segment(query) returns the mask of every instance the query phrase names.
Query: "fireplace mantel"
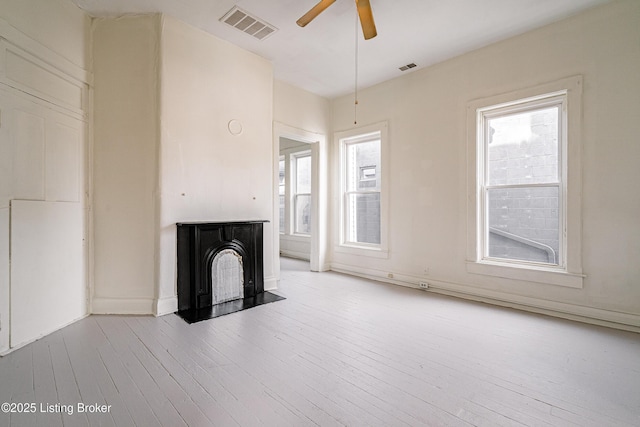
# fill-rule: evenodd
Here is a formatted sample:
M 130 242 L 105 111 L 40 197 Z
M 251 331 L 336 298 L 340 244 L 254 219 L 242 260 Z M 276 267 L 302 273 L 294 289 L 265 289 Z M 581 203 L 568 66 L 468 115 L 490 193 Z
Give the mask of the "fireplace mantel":
M 189 323 L 212 318 L 276 301 L 285 299 L 278 295 L 264 291 L 263 252 L 263 225 L 268 220 L 245 220 L 241 221 L 187 222 L 177 223 L 177 275 L 178 315 Z M 212 266 L 217 255 L 229 254 L 229 250 L 241 259 L 243 298 L 214 304 Z
M 244 276 L 244 298 L 250 298 L 264 292 L 263 251 L 263 224 L 269 221 L 261 220 L 250 221 L 194 222 L 177 223 L 177 277 L 178 307 L 179 311 L 194 309 L 202 309 L 212 306 L 211 263 L 216 254 L 226 249 L 230 249 L 241 256 Z

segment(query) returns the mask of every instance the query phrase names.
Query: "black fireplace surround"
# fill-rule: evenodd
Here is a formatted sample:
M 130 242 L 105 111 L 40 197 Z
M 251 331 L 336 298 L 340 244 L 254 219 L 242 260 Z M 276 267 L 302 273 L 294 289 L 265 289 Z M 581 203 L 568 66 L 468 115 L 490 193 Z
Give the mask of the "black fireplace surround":
M 263 224 L 268 221 L 254 221 L 210 222 L 193 222 L 177 223 L 177 275 L 178 315 L 189 323 L 216 317 L 282 299 L 280 296 L 264 291 L 263 252 Z M 213 305 L 211 269 L 214 258 L 222 251 L 228 249 L 233 251 L 242 258 L 244 298 Z

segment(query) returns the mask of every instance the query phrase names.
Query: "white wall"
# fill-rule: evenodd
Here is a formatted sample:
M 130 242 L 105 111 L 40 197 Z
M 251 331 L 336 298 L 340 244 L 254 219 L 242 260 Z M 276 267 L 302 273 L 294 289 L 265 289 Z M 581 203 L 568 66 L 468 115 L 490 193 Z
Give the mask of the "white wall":
M 453 292 L 510 303 L 526 305 L 533 309 L 549 310 L 640 326 L 640 194 L 632 188 L 639 181 L 640 146 L 637 142 L 640 129 L 640 60 L 640 3 L 636 1 L 619 1 L 597 8 L 568 19 L 361 91 L 359 99 L 359 123 L 366 124 L 388 119 L 390 142 L 390 257 L 386 260 L 370 259 L 335 253 L 333 259 L 334 268 L 386 279 L 391 272 L 401 282 L 429 281 L 443 292 Z M 466 271 L 467 201 L 466 173 L 467 105 L 469 101 L 531 87 L 542 83 L 555 81 L 573 75 L 582 75 L 584 79 L 583 101 L 582 158 L 583 195 L 582 199 L 584 287 L 579 289 L 471 274 Z M 352 96 L 346 96 L 332 102 L 334 130 L 353 128 Z
M 308 132 L 320 134 L 327 134 L 331 129 L 331 104 L 329 100 L 281 81 L 274 81 L 274 121 L 280 123 Z
M 94 81 L 94 260 L 95 279 L 92 300 L 92 313 L 152 313 L 156 289 L 155 271 L 156 199 L 158 176 L 159 115 L 158 110 L 159 78 L 158 72 L 159 56 L 160 15 L 126 17 L 115 19 L 95 19 L 92 26 Z
M 161 314 L 176 308 L 176 222 L 190 221 L 273 220 L 272 206 L 273 146 L 272 142 L 273 80 L 271 63 L 267 60 L 169 17 L 164 17 L 162 35 L 162 69 L 160 180 L 160 196 L 157 206 L 159 214 L 159 229 L 158 266 L 159 288 L 157 313 Z M 268 226 L 264 228 L 264 261 L 265 289 L 275 288 L 275 259 L 272 227 Z M 242 132 L 234 135 L 228 127 L 231 120 L 242 125 Z

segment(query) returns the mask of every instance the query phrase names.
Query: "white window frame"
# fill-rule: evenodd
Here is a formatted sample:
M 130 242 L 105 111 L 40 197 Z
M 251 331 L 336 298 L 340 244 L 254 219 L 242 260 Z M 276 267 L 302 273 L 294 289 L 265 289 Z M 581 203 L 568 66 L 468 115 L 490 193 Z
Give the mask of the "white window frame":
M 287 188 L 288 180 L 287 173 L 288 169 L 286 163 L 286 155 L 280 155 L 278 162 L 278 177 L 279 179 L 279 173 L 280 161 L 284 166 L 284 183 L 282 186 L 284 190 L 284 194 L 280 194 L 280 184 L 278 179 L 278 206 L 279 206 L 279 202 L 281 196 L 284 202 L 283 216 L 282 221 L 284 226 L 284 230 L 280 230 L 280 224 L 278 224 L 279 235 L 284 235 L 288 233 L 287 224 L 288 215 L 287 212 Z
M 339 171 L 339 187 L 340 201 L 337 216 L 338 231 L 337 244 L 334 248 L 336 252 L 381 258 L 388 258 L 388 178 L 386 174 L 387 168 L 388 132 L 388 122 L 380 122 L 346 131 L 336 132 L 334 137 L 337 147 Z M 373 139 L 380 139 L 380 164 L 376 172 L 380 177 L 380 244 L 352 242 L 347 239 L 347 208 L 346 199 L 347 195 L 346 186 L 346 147 L 350 144 L 369 141 Z
M 467 149 L 468 161 L 468 190 L 469 202 L 467 216 L 467 269 L 469 273 L 577 288 L 582 288 L 583 282 L 581 251 L 581 129 L 582 79 L 580 75 L 535 87 L 472 101 L 468 105 L 467 117 L 468 137 Z M 559 200 L 560 234 L 559 261 L 556 265 L 488 257 L 486 240 L 488 219 L 486 201 L 487 156 L 484 132 L 486 121 L 490 116 L 539 108 L 547 104 L 557 105 L 561 100 L 559 155 Z
M 279 157 L 279 161 L 284 159 L 285 171 L 285 194 L 284 225 L 284 232 L 279 232 L 280 237 L 284 236 L 288 239 L 303 242 L 310 240 L 311 234 L 295 233 L 295 214 L 296 174 L 296 169 L 295 162 L 296 156 L 304 156 L 311 155 L 312 179 L 313 180 L 313 168 L 316 167 L 314 160 L 315 155 L 312 148 L 291 147 L 280 151 Z M 313 197 L 313 181 L 311 195 L 312 201 L 312 211 L 314 202 Z M 312 233 L 313 231 L 313 212 L 312 214 Z
M 567 140 L 565 131 L 567 110 L 566 105 L 567 95 L 566 91 L 560 91 L 506 104 L 481 108 L 477 110 L 478 170 L 478 183 L 480 195 L 479 206 L 479 218 L 480 222 L 479 237 L 481 253 L 479 257 L 483 260 L 515 264 L 520 264 L 532 266 L 542 266 L 550 268 L 565 269 L 564 265 L 566 249 L 563 229 L 566 229 L 566 218 L 563 199 L 566 192 L 566 154 Z M 544 263 L 539 263 L 522 260 L 491 257 L 489 253 L 489 212 L 488 199 L 489 191 L 493 189 L 507 189 L 530 188 L 539 188 L 554 187 L 558 188 L 559 208 L 559 231 L 558 235 L 559 247 L 556 264 Z M 500 184 L 489 184 L 489 159 L 488 122 L 492 119 L 509 116 L 514 114 L 530 112 L 551 107 L 558 107 L 558 172 L 556 181 L 544 183 Z
M 311 233 L 303 233 L 297 231 L 297 200 L 299 196 L 308 196 L 311 201 L 312 192 L 304 193 L 298 192 L 297 184 L 298 180 L 297 172 L 297 163 L 298 159 L 308 157 L 310 161 L 310 167 L 313 167 L 313 162 L 311 149 L 299 151 L 290 154 L 291 174 L 291 206 L 290 210 L 291 226 L 291 234 L 299 236 L 310 236 Z M 310 170 L 310 187 L 311 183 L 312 174 Z

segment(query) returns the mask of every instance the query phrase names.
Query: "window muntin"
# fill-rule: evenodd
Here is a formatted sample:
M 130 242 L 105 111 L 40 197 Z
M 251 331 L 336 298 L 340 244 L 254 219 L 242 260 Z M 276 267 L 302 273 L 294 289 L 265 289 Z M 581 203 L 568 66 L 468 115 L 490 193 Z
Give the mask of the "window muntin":
M 359 246 L 380 246 L 381 238 L 381 132 L 376 132 L 341 140 L 342 162 L 343 214 L 342 228 L 343 230 L 342 243 Z
M 557 93 L 530 100 L 517 101 L 505 106 L 490 106 L 478 110 L 478 133 L 480 213 L 479 239 L 482 259 L 560 268 L 564 266 L 565 255 L 563 234 L 565 221 L 563 209 L 565 193 L 564 177 L 566 169 L 563 153 L 566 147 L 565 131 L 566 93 Z

